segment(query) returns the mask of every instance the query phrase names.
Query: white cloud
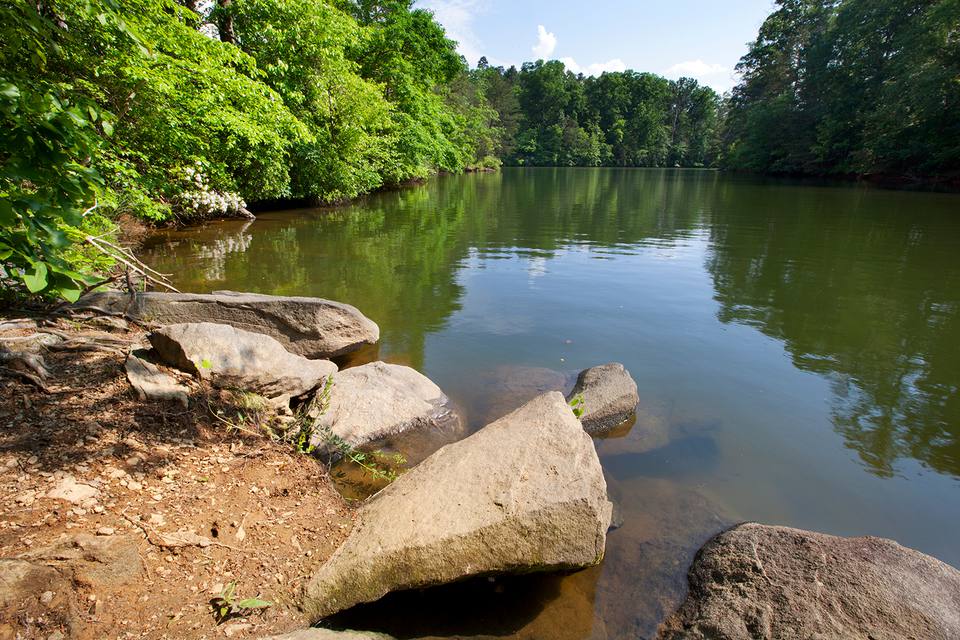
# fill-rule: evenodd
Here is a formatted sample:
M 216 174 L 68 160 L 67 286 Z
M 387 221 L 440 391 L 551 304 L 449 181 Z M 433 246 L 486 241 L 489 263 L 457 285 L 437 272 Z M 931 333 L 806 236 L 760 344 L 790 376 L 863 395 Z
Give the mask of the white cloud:
M 719 64 L 711 64 L 699 59 L 678 63 L 665 70 L 667 74 L 675 76 L 683 76 L 697 78 L 717 75 L 729 72 L 728 68 Z
M 676 63 L 663 72 L 668 78 L 677 79 L 681 77 L 688 77 L 696 79 L 702 84 L 709 85 L 721 93 L 732 88 L 736 80 L 731 69 L 723 65 L 714 63 L 707 63 L 700 59 Z
M 538 25 L 537 29 L 538 33 L 538 43 L 532 47 L 532 51 L 536 59 L 548 59 L 555 49 L 557 44 L 557 39 L 554 33 L 548 32 L 543 25 Z
M 487 0 L 419 0 L 416 6 L 433 12 L 435 18 L 445 29 L 448 38 L 458 42 L 457 51 L 465 57 L 468 63 L 472 66 L 476 64 L 480 57 L 484 55 L 484 46 L 482 42 L 473 30 L 473 22 L 476 16 L 487 9 Z
M 617 58 L 612 59 L 606 62 L 594 63 L 582 67 L 571 57 L 565 57 L 560 59 L 568 70 L 576 74 L 582 73 L 589 76 L 598 76 L 605 72 L 621 72 L 626 70 L 626 65 L 621 59 Z

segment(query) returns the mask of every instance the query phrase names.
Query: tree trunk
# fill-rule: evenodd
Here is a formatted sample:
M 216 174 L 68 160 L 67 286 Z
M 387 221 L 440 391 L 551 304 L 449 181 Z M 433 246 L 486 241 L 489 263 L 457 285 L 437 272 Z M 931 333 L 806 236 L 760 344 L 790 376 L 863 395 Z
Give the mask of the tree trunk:
M 220 39 L 222 42 L 236 44 L 236 38 L 234 30 L 233 16 L 231 10 L 232 0 L 217 0 L 218 10 L 219 8 L 217 23 Z

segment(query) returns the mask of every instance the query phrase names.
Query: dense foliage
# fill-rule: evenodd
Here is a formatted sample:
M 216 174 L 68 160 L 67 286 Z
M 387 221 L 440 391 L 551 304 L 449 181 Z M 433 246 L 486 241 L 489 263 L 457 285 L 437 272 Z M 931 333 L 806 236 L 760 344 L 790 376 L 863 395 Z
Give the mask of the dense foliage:
M 490 154 L 491 111 L 469 76 L 467 67 L 430 13 L 412 8 L 412 0 L 337 2 L 330 0 L 51 0 L 17 1 L 0 4 L 0 275 L 5 285 L 74 298 L 90 280 L 79 272 L 95 270 L 89 258 L 69 247 L 90 232 L 109 232 L 109 220 L 125 213 L 155 221 L 229 214 L 244 209 L 247 201 L 291 197 L 334 202 L 440 170 L 459 171 Z
M 498 154 L 508 164 L 543 166 L 710 166 L 716 161 L 719 150 L 717 131 L 720 97 L 712 90 L 688 78 L 672 81 L 653 74 L 630 71 L 609 73 L 594 77 L 572 74 L 558 61 L 525 63 L 520 69 L 491 68 L 482 59 L 475 74 L 486 89 L 488 101 L 499 112 L 502 134 Z
M 960 169 L 960 0 L 780 0 L 739 66 L 744 80 L 726 99 L 689 78 L 676 80 L 630 71 L 591 77 L 573 74 L 559 61 L 537 61 L 506 69 L 490 67 L 484 58 L 472 71 L 429 12 L 414 8 L 412 0 L 12 0 L 0 4 L 0 280 L 5 286 L 74 299 L 103 259 L 76 249 L 78 240 L 110 233 L 111 222 L 124 213 L 152 221 L 185 220 L 242 212 L 248 201 L 295 198 L 331 203 L 433 173 L 507 164 L 534 166 L 718 166 L 776 172 L 945 175 Z
M 908 175 L 922 178 L 957 175 L 960 163 L 960 0 L 778 0 L 774 11 L 763 24 L 757 38 L 738 67 L 744 78 L 732 94 L 725 136 L 729 146 L 728 163 L 730 167 L 771 172 Z

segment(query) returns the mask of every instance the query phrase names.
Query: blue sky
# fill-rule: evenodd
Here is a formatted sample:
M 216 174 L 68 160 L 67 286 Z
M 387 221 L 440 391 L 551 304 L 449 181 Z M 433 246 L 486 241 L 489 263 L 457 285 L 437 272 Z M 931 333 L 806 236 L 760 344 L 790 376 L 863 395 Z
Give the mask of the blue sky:
M 754 39 L 761 22 L 772 10 L 773 0 L 674 0 L 670 1 L 612 0 L 565 1 L 558 0 L 417 0 L 417 6 L 432 10 L 451 37 L 460 43 L 460 51 L 473 67 L 481 55 L 486 55 L 491 64 L 508 66 L 539 58 L 563 60 L 571 70 L 597 75 L 605 70 L 615 71 L 626 69 L 654 72 L 669 77 L 690 76 L 723 92 L 735 85 L 734 66 L 746 50 L 746 43 Z

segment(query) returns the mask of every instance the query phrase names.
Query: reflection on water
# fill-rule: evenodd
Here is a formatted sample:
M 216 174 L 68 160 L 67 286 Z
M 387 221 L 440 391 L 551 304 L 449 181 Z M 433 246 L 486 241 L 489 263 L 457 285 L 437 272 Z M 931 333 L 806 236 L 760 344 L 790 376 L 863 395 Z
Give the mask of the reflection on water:
M 712 248 L 708 266 L 714 281 L 720 321 L 746 323 L 785 343 L 795 366 L 824 376 L 831 381 L 833 424 L 872 472 L 885 476 L 895 474 L 897 459 L 910 456 L 941 472 L 960 476 L 960 228 L 960 196 L 938 196 L 854 190 L 798 190 L 787 200 L 767 188 L 720 194 L 721 202 L 736 196 L 738 206 L 746 200 L 750 211 L 769 212 L 759 219 L 732 207 L 717 207 L 711 223 Z
M 546 389 L 567 390 L 577 370 L 606 361 L 622 361 L 638 381 L 642 404 L 635 424 L 596 442 L 612 493 L 623 515 L 623 527 L 611 533 L 604 565 L 569 577 L 473 583 L 453 590 L 399 596 L 376 608 L 379 627 L 403 637 L 460 635 L 569 638 L 645 637 L 683 596 L 685 569 L 700 543 L 736 520 L 759 520 L 844 534 L 882 534 L 960 566 L 955 536 L 960 518 L 960 196 L 790 184 L 701 171 L 582 169 L 510 169 L 500 173 L 436 179 L 425 186 L 375 195 L 351 207 L 266 214 L 250 226 L 232 221 L 157 236 L 146 258 L 187 291 L 227 289 L 327 297 L 353 303 L 381 325 L 382 345 L 354 359 L 359 362 L 378 357 L 416 367 L 434 379 L 460 407 L 468 430 L 476 429 Z M 420 616 L 439 597 L 476 603 L 457 615 Z M 390 607 L 418 609 L 416 628 L 399 624 Z M 414 445 L 421 454 L 439 442 Z

